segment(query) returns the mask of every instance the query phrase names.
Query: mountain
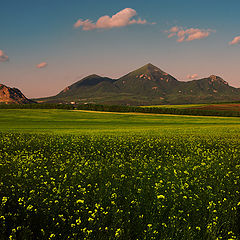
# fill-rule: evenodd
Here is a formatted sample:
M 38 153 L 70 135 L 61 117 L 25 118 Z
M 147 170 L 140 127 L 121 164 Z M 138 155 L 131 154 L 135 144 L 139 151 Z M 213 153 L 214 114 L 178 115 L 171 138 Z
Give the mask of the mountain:
M 19 89 L 15 88 L 11 88 L 6 86 L 2 84 L 0 84 L 0 103 L 7 103 L 7 104 L 11 103 L 20 104 L 33 103 L 33 101 L 29 99 L 26 98 Z
M 47 98 L 37 99 L 44 102 L 58 102 L 67 103 L 73 101 L 79 103 L 115 104 L 144 105 L 167 104 L 201 103 L 206 103 L 222 101 L 240 101 L 240 89 L 232 87 L 224 80 L 220 77 L 213 75 L 206 78 L 184 82 L 185 81 L 180 81 L 164 71 L 149 63 L 148 64 L 117 79 L 113 79 L 96 75 L 91 75 L 80 80 L 70 86 L 67 87 L 55 96 Z
M 75 83 L 70 86 L 66 87 L 63 91 L 56 95 L 57 98 L 71 98 L 74 96 L 78 98 L 80 97 L 78 96 L 85 97 L 89 97 L 89 95 L 93 94 L 93 96 L 100 96 L 110 91 L 117 91 L 117 88 L 112 84 L 116 81 L 115 80 L 105 77 L 101 77 L 97 75 L 91 75 L 89 76 L 84 78 Z
M 239 101 L 240 99 L 240 89 L 229 86 L 229 84 L 219 76 L 212 75 L 202 79 L 194 80 L 186 82 L 181 82 L 180 88 L 178 90 L 178 94 L 171 96 L 170 101 L 176 103 L 181 100 L 183 103 L 209 103 Z
M 173 87 L 178 85 L 179 81 L 167 73 L 152 65 L 152 64 L 148 64 L 122 77 L 115 82 L 115 85 L 123 91 L 125 92 L 149 96 L 158 95 L 164 95 L 168 93 L 171 93 Z

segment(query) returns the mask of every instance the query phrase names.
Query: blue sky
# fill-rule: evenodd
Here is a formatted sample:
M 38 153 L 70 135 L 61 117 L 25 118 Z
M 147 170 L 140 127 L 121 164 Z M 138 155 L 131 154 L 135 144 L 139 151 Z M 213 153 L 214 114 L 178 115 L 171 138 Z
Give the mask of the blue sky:
M 219 75 L 234 86 L 240 87 L 239 67 L 240 53 L 240 37 L 240 19 L 239 13 L 240 1 L 236 0 L 226 1 L 208 1 L 170 0 L 166 1 L 156 0 L 103 1 L 91 0 L 86 1 L 78 0 L 43 0 L 39 1 L 31 0 L 10 0 L 1 2 L 0 28 L 2 33 L 0 39 L 0 82 L 13 87 L 19 87 L 27 97 L 37 97 L 54 95 L 67 86 L 85 76 L 93 73 L 116 78 L 149 62 L 166 71 L 180 80 L 186 80 L 193 77 L 198 78 L 206 77 L 212 74 Z M 119 25 L 110 18 L 118 12 L 132 14 L 126 24 Z M 109 15 L 107 25 L 96 24 L 98 18 Z M 88 19 L 92 22 L 91 29 L 84 30 L 83 22 Z M 79 27 L 73 27 L 80 18 Z M 184 35 L 184 41 L 177 36 Z M 169 38 L 170 33 L 176 35 Z M 232 45 L 228 44 L 236 38 Z M 172 27 L 177 27 L 175 33 Z M 140 18 L 143 22 L 137 22 Z M 132 11 L 123 10 L 127 8 Z M 135 23 L 131 22 L 135 18 Z

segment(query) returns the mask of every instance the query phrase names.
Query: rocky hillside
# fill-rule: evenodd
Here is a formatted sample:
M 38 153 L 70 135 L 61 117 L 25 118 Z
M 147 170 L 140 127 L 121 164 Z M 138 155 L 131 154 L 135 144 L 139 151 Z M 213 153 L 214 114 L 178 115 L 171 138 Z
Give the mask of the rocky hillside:
M 10 103 L 20 104 L 33 103 L 33 101 L 29 99 L 27 99 L 19 89 L 15 88 L 11 88 L 6 86 L 2 84 L 0 84 L 0 103 L 5 103 L 9 104 Z

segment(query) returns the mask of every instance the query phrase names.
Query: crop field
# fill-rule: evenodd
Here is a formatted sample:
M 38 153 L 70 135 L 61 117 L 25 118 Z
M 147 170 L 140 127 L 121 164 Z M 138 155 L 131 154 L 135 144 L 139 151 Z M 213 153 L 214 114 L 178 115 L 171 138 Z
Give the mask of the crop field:
M 0 239 L 140 239 L 240 239 L 240 233 L 240 125 L 240 118 L 202 117 L 146 114 L 112 113 L 54 110 L 0 110 Z
M 114 113 L 87 111 L 56 110 L 52 109 L 48 110 L 34 109 L 0 109 L 0 132 L 32 133 L 36 133 L 71 134 L 110 134 L 141 133 L 157 134 L 164 133 L 195 133 L 199 134 L 204 133 L 217 133 L 220 129 L 220 134 L 223 132 L 229 132 L 240 129 L 240 118 L 234 117 L 217 117 L 195 116 L 183 116 L 156 114 L 128 113 Z

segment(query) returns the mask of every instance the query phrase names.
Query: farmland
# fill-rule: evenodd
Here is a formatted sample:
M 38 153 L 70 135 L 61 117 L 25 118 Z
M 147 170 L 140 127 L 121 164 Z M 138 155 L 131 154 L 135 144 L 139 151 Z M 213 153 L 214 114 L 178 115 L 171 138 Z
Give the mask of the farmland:
M 239 195 L 240 173 L 240 147 L 239 143 L 240 125 L 240 118 L 184 116 L 124 113 L 110 113 L 57 110 L 20 110 L 0 110 L 0 192 L 0 239 L 170 239 L 238 239 L 240 231 L 240 199 Z
M 50 109 L 46 110 L 38 109 L 0 109 L 0 132 L 36 133 L 70 134 L 111 134 L 129 133 L 133 134 L 138 133 L 147 133 L 151 134 L 156 133 L 173 133 L 177 132 L 181 133 L 194 132 L 200 134 L 205 132 L 210 134 L 217 133 L 216 129 L 220 128 L 220 134 L 225 131 L 228 132 L 236 129 L 238 130 L 240 126 L 240 118 L 232 117 L 216 117 L 194 116 L 178 116 L 174 115 L 130 113 L 110 113 L 104 112 L 84 111 L 58 110 Z

